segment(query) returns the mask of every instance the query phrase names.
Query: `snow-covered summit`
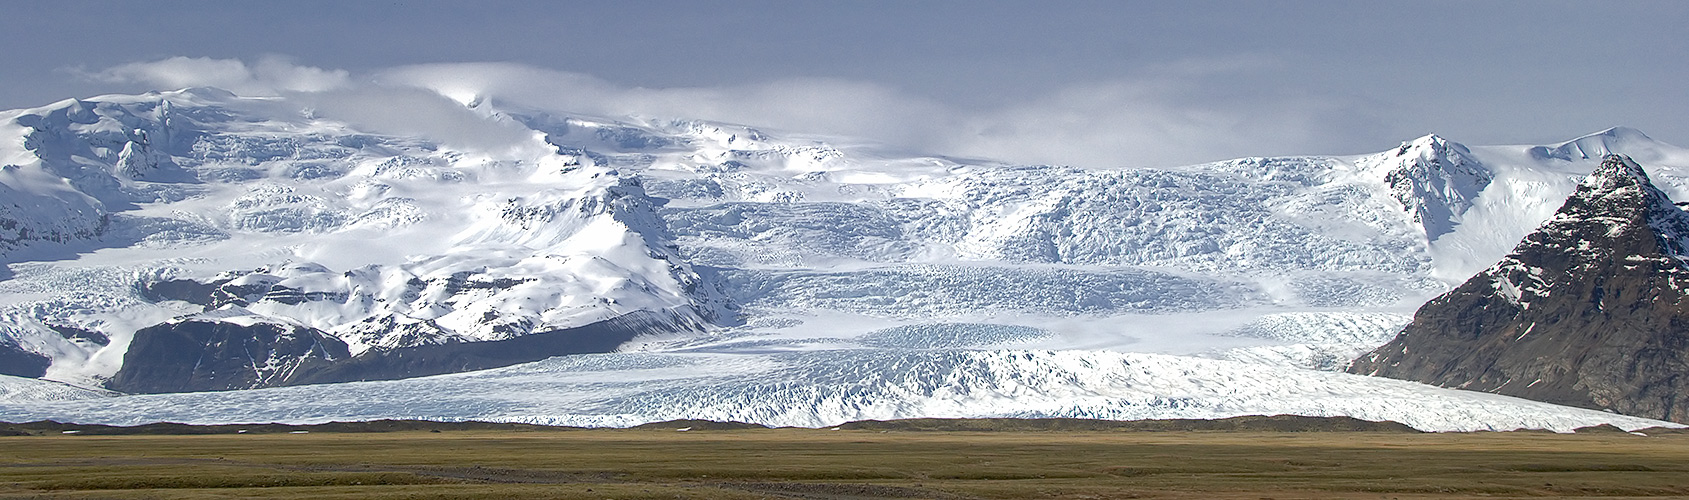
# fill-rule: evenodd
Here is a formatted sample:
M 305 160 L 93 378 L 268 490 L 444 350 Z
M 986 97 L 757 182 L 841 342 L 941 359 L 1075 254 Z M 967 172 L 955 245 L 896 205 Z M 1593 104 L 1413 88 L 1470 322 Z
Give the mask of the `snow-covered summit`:
M 1494 178 L 1494 174 L 1475 158 L 1467 147 L 1432 134 L 1403 144 L 1395 150 L 1363 158 L 1357 161 L 1358 168 L 1381 177 L 1393 195 L 1413 216 L 1413 221 L 1421 225 L 1427 239 L 1434 240 L 1453 231 L 1473 202 Z
M 1659 161 L 1668 155 L 1668 151 L 1675 148 L 1655 140 L 1639 130 L 1627 127 L 1614 127 L 1603 131 L 1574 139 L 1556 146 L 1541 146 L 1530 148 L 1530 154 L 1534 157 L 1567 161 L 1584 160 L 1599 160 L 1610 155 L 1624 155 L 1642 161 L 1651 163 Z

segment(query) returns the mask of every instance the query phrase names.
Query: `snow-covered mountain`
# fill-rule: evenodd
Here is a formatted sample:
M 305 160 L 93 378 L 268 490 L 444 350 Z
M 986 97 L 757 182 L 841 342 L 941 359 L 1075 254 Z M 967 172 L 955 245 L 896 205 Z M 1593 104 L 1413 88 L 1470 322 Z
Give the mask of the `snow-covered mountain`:
M 602 381 L 635 380 L 649 356 L 700 356 L 807 368 L 788 373 L 857 373 L 827 359 L 896 371 L 910 361 L 867 362 L 914 349 L 940 359 L 990 358 L 1002 348 L 1106 364 L 1125 353 L 1156 354 L 1164 375 L 1212 385 L 1213 366 L 1269 366 L 1276 370 L 1331 370 L 1392 338 L 1414 307 L 1495 261 L 1553 211 L 1605 152 L 1622 152 L 1647 163 L 1661 189 L 1682 198 L 1689 152 L 1619 128 L 1553 146 L 1466 146 L 1432 135 L 1374 155 L 1249 158 L 1176 168 L 1115 170 L 1015 165 L 905 153 L 850 141 L 701 121 L 593 117 L 431 97 L 439 123 L 394 125 L 313 93 L 255 99 L 200 88 L 134 96 L 104 96 L 0 114 L 0 183 L 6 203 L 0 206 L 0 357 L 17 360 L 0 373 L 137 392 L 244 388 L 444 373 L 588 352 Z M 749 407 L 779 391 L 725 380 L 718 391 Z M 1102 386 L 1064 386 L 1055 375 L 993 370 L 990 377 L 1029 377 L 1075 395 L 1103 391 Z M 77 416 L 77 409 L 0 402 L 5 414 Z M 338 390 L 332 386 L 197 397 L 195 404 L 234 404 L 247 395 Z M 593 386 L 569 375 L 549 390 L 591 396 Z M 912 402 L 877 416 L 928 416 L 930 407 Z M 633 414 L 615 423 L 680 414 L 676 409 Z M 977 386 L 1009 382 L 966 377 L 944 380 Z M 910 401 L 929 401 L 933 394 L 894 389 Z M 1220 405 L 1215 415 L 1268 405 Z M 820 423 L 847 414 L 809 409 Z
M 241 98 L 213 89 L 66 101 L 47 107 L 5 113 L 5 187 L 14 203 L 1 217 L 0 253 L 13 273 L 6 314 L 13 343 L 52 359 L 49 378 L 88 383 L 113 377 L 138 330 L 166 335 L 173 325 L 212 324 L 302 332 L 341 346 L 314 355 L 343 357 L 416 346 L 493 341 L 586 325 L 638 313 L 660 316 L 642 321 L 681 330 L 737 320 L 724 297 L 683 260 L 636 176 L 625 176 L 582 155 L 559 154 L 537 131 L 499 151 L 457 148 L 423 138 L 366 134 L 281 100 Z M 240 363 L 286 372 L 300 361 L 265 345 Z M 94 332 L 111 343 L 69 337 L 64 332 Z M 247 386 L 261 385 L 273 375 L 265 372 Z M 61 265 L 27 263 L 78 259 Z
M 1353 364 L 1349 371 L 1524 397 L 1537 400 L 1683 422 L 1689 407 L 1680 397 L 1689 386 L 1682 378 L 1689 366 L 1683 350 L 1689 279 L 1689 215 L 1652 184 L 1644 169 L 1629 158 L 1617 155 L 1607 157 L 1555 214 L 1500 261 L 1458 287 L 1426 304 L 1398 337 Z

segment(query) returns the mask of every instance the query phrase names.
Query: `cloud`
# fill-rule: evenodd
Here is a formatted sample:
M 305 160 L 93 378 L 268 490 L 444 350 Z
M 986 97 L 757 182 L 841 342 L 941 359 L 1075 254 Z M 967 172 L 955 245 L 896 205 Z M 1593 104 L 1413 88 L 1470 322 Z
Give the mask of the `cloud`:
M 666 88 L 656 89 L 619 86 L 593 76 L 503 63 L 463 63 L 407 66 L 381 71 L 374 80 L 385 85 L 428 88 L 466 104 L 481 99 L 536 109 L 611 117 L 685 118 L 721 121 L 797 132 L 860 137 L 897 145 L 929 145 L 951 112 L 939 103 L 910 96 L 873 83 L 817 78 L 787 79 L 743 86 Z
M 428 129 L 427 133 L 479 144 L 501 144 L 517 139 L 509 130 L 467 126 L 465 106 L 489 99 L 501 105 L 609 118 L 698 119 L 742 124 L 780 131 L 855 138 L 919 153 L 994 159 L 1018 163 L 1075 165 L 1088 167 L 1173 166 L 1245 156 L 1333 153 L 1381 133 L 1381 121 L 1362 104 L 1283 91 L 1283 85 L 1257 85 L 1252 81 L 1281 67 L 1272 57 L 1248 56 L 1179 60 L 1147 68 L 1138 75 L 1105 81 L 1079 82 L 1037 98 L 987 108 L 967 108 L 870 82 L 820 78 L 795 78 L 732 86 L 653 88 L 623 86 L 589 75 L 509 63 L 447 63 L 403 66 L 378 70 L 354 83 L 348 72 L 300 65 L 279 57 L 265 57 L 250 65 L 239 60 L 177 57 L 110 68 L 91 75 L 101 81 L 146 84 L 160 87 L 215 86 L 245 95 L 315 92 L 316 106 L 352 121 L 395 131 Z M 425 99 L 414 94 L 418 88 L 457 102 L 458 111 L 439 108 L 448 101 Z M 453 125 L 429 128 L 419 124 L 436 119 Z
M 192 58 L 179 56 L 155 61 L 124 64 L 83 76 L 102 82 L 146 85 L 160 89 L 175 89 L 200 86 L 216 87 L 243 95 L 276 95 L 283 92 L 317 92 L 348 86 L 349 74 L 346 70 L 331 70 L 294 64 L 290 59 L 279 56 L 260 57 L 253 66 L 237 59 Z
M 1139 80 L 1077 85 L 1037 100 L 971 115 L 936 147 L 986 157 L 1034 163 L 1068 163 L 1092 167 L 1171 166 L 1248 156 L 1340 153 L 1330 148 L 1348 147 L 1351 131 L 1370 127 L 1345 103 L 1296 96 L 1274 95 L 1229 102 L 1222 98 L 1201 98 L 1194 95 L 1205 90 L 1185 88 L 1185 81 L 1143 81 Z
M 371 86 L 359 86 L 326 91 L 292 94 L 289 101 L 309 111 L 315 117 L 346 123 L 361 131 L 386 135 L 423 137 L 454 148 L 481 152 L 501 158 L 531 159 L 551 155 L 556 151 L 544 143 L 541 135 L 508 121 L 490 120 L 474 111 L 436 93 L 414 88 L 386 88 Z
M 285 57 L 266 55 L 251 65 L 237 59 L 174 57 L 155 61 L 130 63 L 83 75 L 101 82 L 144 85 L 156 89 L 173 89 L 203 86 L 220 88 L 245 96 L 290 95 L 289 103 L 312 116 L 349 123 L 361 130 L 380 134 L 420 136 L 456 147 L 500 155 L 533 156 L 546 154 L 549 150 L 538 141 L 535 132 L 503 122 L 488 120 L 449 98 L 450 94 L 411 87 L 384 87 L 376 85 L 354 85 L 348 71 L 300 65 Z
M 1271 58 L 1248 56 L 1206 60 L 1183 60 L 1151 68 L 1143 76 L 1100 82 L 1077 83 L 1038 99 L 985 109 L 966 109 L 873 83 L 831 79 L 785 79 L 750 85 L 656 89 L 620 86 L 589 75 L 501 63 L 430 64 L 390 68 L 374 79 L 387 85 L 425 87 L 464 103 L 485 99 L 537 109 L 611 117 L 686 118 L 722 121 L 797 132 L 855 137 L 924 153 L 987 158 L 1020 163 L 1063 164 L 1093 167 L 1172 166 L 1244 156 L 1324 153 L 1350 145 L 1358 131 L 1374 132 L 1378 125 L 1357 104 L 1292 94 L 1263 92 L 1249 84 L 1252 76 L 1279 67 Z

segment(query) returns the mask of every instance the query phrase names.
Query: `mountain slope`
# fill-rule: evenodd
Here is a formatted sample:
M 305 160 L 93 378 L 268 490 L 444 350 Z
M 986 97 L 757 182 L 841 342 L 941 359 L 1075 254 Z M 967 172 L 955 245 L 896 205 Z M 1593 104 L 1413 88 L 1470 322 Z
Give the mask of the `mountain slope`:
M 1643 169 L 1627 157 L 1610 156 L 1580 184 L 1556 215 L 1527 237 L 1506 258 L 1455 289 L 1424 305 L 1397 338 L 1353 363 L 1349 372 L 1390 377 L 1681 422 L 1689 417 L 1689 347 L 1689 265 L 1689 217 L 1651 183 Z
M 92 385 L 113 377 L 124 390 L 171 386 L 185 390 L 239 389 L 284 383 L 292 377 L 198 378 L 136 382 L 138 374 L 122 374 L 131 344 L 176 346 L 148 359 L 212 359 L 207 364 L 266 366 L 288 373 L 312 360 L 339 360 L 400 349 L 497 341 L 582 327 L 640 312 L 650 332 L 670 332 L 738 321 L 730 303 L 684 261 L 637 177 L 624 176 L 581 155 L 563 155 L 531 131 L 470 115 L 503 143 L 367 133 L 353 120 L 330 118 L 312 102 L 238 97 L 214 88 L 132 96 L 108 96 L 0 113 L 0 131 L 18 138 L 0 145 L 0 190 L 9 202 L 0 208 L 0 263 L 13 272 L 41 261 L 44 274 L 84 273 L 102 278 L 46 283 L 30 272 L 13 277 L 19 294 L 6 301 L 8 356 L 40 355 L 51 359 L 48 377 Z M 279 349 L 274 339 L 315 338 L 328 349 Z M 209 336 L 182 335 L 181 325 L 201 325 L 220 332 Z M 62 331 L 96 332 L 107 342 L 83 342 Z M 225 341 L 262 349 L 257 354 L 221 347 Z M 151 377 L 185 372 L 151 365 Z

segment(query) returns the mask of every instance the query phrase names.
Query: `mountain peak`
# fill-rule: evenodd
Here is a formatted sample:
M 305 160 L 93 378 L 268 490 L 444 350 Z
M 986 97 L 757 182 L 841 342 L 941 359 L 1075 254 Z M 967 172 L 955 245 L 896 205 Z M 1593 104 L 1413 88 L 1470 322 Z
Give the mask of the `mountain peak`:
M 1677 376 L 1689 369 L 1689 359 L 1681 347 L 1682 318 L 1689 315 L 1689 267 L 1682 262 L 1689 253 L 1689 216 L 1650 183 L 1647 173 L 1629 157 L 1612 155 L 1583 180 L 1554 216 L 1522 240 L 1509 255 L 1455 289 L 1425 304 L 1397 338 L 1351 364 L 1351 373 L 1370 374 L 1674 421 L 1689 421 L 1689 402 L 1677 398 L 1689 389 L 1689 381 Z
M 1464 212 L 1473 205 L 1473 200 L 1494 178 L 1494 174 L 1472 156 L 1467 146 L 1430 134 L 1404 143 L 1394 150 L 1360 159 L 1357 164 L 1361 169 L 1383 177 L 1382 181 L 1389 186 L 1392 195 L 1423 229 L 1429 241 L 1453 231 L 1461 221 Z
M 1666 194 L 1653 185 L 1645 170 L 1629 157 L 1621 155 L 1608 155 L 1580 184 L 1566 204 L 1546 228 L 1558 221 L 1580 220 L 1589 221 L 1604 220 L 1612 222 L 1614 231 L 1620 230 L 1623 224 L 1646 224 L 1652 231 L 1662 253 L 1681 260 L 1689 260 L 1689 214 L 1685 214 Z
M 1463 159 L 1469 159 L 1470 151 L 1465 145 L 1447 139 L 1433 133 L 1412 140 L 1403 142 L 1393 151 L 1393 155 L 1399 157 L 1417 157 L 1429 160 L 1441 158 L 1445 159 L 1451 163 L 1463 163 Z
M 1580 187 L 1585 187 L 1599 193 L 1609 192 L 1626 188 L 1635 188 L 1642 189 L 1643 186 L 1652 187 L 1652 183 L 1647 174 L 1641 167 L 1628 157 L 1614 154 L 1605 156 L 1602 162 L 1580 183 Z

